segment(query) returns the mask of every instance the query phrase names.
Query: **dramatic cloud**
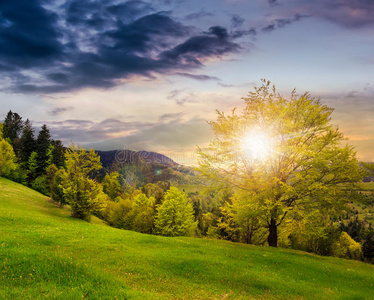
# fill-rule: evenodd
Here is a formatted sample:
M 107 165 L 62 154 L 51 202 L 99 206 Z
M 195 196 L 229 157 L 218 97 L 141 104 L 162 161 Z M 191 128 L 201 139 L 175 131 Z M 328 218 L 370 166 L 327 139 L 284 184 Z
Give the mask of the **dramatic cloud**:
M 45 66 L 63 57 L 63 48 L 60 40 L 61 34 L 56 25 L 57 17 L 55 13 L 48 11 L 42 7 L 40 1 L 35 0 L 24 1 L 20 0 L 12 1 L 0 1 L 0 71 L 10 72 L 33 68 L 41 65 Z
M 29 0 L 26 5 L 21 0 L 5 4 L 0 2 L 0 71 L 12 84 L 7 88 L 17 92 L 29 93 L 33 92 L 52 93 L 69 91 L 86 87 L 110 88 L 133 76 L 153 77 L 153 74 L 171 74 L 177 72 L 191 78 L 202 79 L 216 79 L 203 75 L 194 75 L 183 71 L 201 68 L 210 59 L 237 52 L 242 48 L 232 40 L 244 34 L 230 33 L 222 26 L 213 26 L 205 33 L 175 20 L 169 13 L 156 11 L 151 4 L 141 1 L 128 1 L 118 4 L 108 2 L 81 0 L 70 0 L 58 7 L 46 6 L 47 0 Z M 201 11 L 187 16 L 189 20 L 213 14 Z M 234 19 L 237 25 L 243 21 L 237 15 Z

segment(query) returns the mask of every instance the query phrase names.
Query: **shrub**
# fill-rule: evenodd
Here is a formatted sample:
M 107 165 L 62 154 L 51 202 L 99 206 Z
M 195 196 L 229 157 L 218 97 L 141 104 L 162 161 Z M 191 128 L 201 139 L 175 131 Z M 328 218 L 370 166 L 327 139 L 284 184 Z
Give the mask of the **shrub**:
M 340 236 L 340 237 L 338 241 L 335 245 L 333 254 L 336 256 L 344 258 L 348 258 L 357 260 L 361 260 L 362 256 L 362 252 L 361 245 L 357 242 L 354 241 L 347 233 L 343 231 Z
M 48 188 L 47 179 L 45 175 L 40 175 L 42 176 L 39 176 L 33 181 L 31 186 L 32 186 L 33 189 L 43 194 L 44 195 L 48 196 L 49 194 Z

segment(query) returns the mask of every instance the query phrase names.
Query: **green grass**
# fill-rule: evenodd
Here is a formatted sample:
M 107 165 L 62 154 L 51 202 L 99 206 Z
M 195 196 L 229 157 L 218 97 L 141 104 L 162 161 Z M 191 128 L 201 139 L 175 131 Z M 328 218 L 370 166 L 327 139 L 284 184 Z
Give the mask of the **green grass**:
M 361 186 L 363 190 L 374 190 L 374 182 L 363 182 L 359 184 L 361 185 L 359 186 Z
M 203 189 L 207 186 L 201 185 L 176 185 L 177 188 L 181 191 L 183 191 L 188 194 L 189 193 L 194 193 L 198 192 L 199 193 L 203 191 Z
M 71 218 L 68 211 L 58 207 L 36 192 L 5 179 L 0 178 L 0 298 L 7 299 L 186 299 L 368 299 L 374 299 L 374 266 L 359 262 L 327 257 L 321 257 L 298 251 L 253 246 L 213 240 L 189 238 L 170 238 L 147 235 L 112 228 L 98 224 L 91 224 Z

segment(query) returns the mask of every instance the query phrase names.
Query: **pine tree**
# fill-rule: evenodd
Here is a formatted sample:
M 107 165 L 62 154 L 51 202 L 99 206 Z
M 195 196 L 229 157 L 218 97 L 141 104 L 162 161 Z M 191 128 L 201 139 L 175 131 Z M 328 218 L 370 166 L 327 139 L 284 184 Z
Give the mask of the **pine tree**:
M 37 163 L 38 165 L 37 174 L 40 175 L 44 174 L 46 169 L 48 165 L 48 149 L 51 144 L 51 136 L 49 130 L 45 124 L 44 123 L 41 130 L 38 135 L 37 140 Z
M 15 139 L 19 138 L 19 134 L 21 133 L 23 127 L 23 123 L 22 118 L 16 113 L 14 113 L 10 110 L 7 115 L 4 121 L 3 126 L 3 138 L 5 139 L 9 138 L 12 143 Z
M 56 167 L 61 168 L 59 167 L 64 167 L 65 163 L 65 150 L 61 141 L 59 140 L 52 140 L 51 144 L 54 146 L 52 153 L 53 156 L 52 163 L 56 165 Z
M 28 174 L 29 182 L 30 182 L 37 177 L 38 161 L 37 156 L 38 158 L 38 156 L 37 152 L 33 151 L 30 155 L 30 156 L 28 160 Z
M 21 163 L 27 164 L 28 161 L 30 156 L 33 151 L 36 151 L 36 141 L 33 128 L 31 122 L 27 119 L 24 124 L 22 135 L 20 139 L 20 147 L 19 158 Z

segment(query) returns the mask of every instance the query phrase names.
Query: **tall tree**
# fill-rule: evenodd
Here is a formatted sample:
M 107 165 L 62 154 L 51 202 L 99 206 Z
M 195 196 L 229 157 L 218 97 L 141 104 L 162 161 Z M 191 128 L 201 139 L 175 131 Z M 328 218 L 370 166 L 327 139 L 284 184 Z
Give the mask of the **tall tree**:
M 40 175 L 44 174 L 46 169 L 48 166 L 48 161 L 49 157 L 48 154 L 48 150 L 51 144 L 51 136 L 49 130 L 45 124 L 41 127 L 41 129 L 37 138 L 37 158 L 38 168 L 37 173 Z
M 23 127 L 23 123 L 22 118 L 16 113 L 14 113 L 10 110 L 7 114 L 3 124 L 3 138 L 5 139 L 9 138 L 12 143 L 17 137 L 18 139 Z
M 36 149 L 36 141 L 34 133 L 34 130 L 31 123 L 28 118 L 24 123 L 21 139 L 20 137 L 20 147 L 19 158 L 21 163 L 27 163 L 32 152 L 37 150 Z
M 200 167 L 200 172 L 214 184 L 220 184 L 231 187 L 234 192 L 242 191 L 238 202 L 234 204 L 250 212 L 249 219 L 254 211 L 248 210 L 248 206 L 258 208 L 257 216 L 261 216 L 268 229 L 268 245 L 276 247 L 278 243 L 278 227 L 288 218 L 292 218 L 294 210 L 302 210 L 305 214 L 316 209 L 324 212 L 323 217 L 328 218 L 333 214 L 337 214 L 345 203 L 346 191 L 362 178 L 363 174 L 356 158 L 354 149 L 350 146 L 341 143 L 344 139 L 343 134 L 331 122 L 332 109 L 322 104 L 319 99 L 312 98 L 308 93 L 298 96 L 294 90 L 288 99 L 282 97 L 268 81 L 263 80 L 262 86 L 254 89 L 244 100 L 246 105 L 241 114 L 234 111 L 229 116 L 219 111 L 217 121 L 211 123 L 215 138 L 207 149 L 198 149 Z M 242 214 L 240 219 L 247 219 Z
M 65 150 L 61 141 L 59 140 L 52 140 L 51 144 L 54 146 L 52 153 L 53 157 L 52 162 L 54 164 L 59 168 L 60 167 L 64 167 L 65 163 Z
M 72 144 L 66 153 L 66 170 L 63 175 L 63 193 L 66 200 L 70 205 L 72 209 L 72 217 L 83 219 L 88 221 L 93 212 L 102 210 L 105 206 L 105 202 L 108 198 L 106 194 L 103 193 L 102 185 L 88 177 L 102 168 L 99 155 L 92 149 L 88 151 L 78 146 Z

